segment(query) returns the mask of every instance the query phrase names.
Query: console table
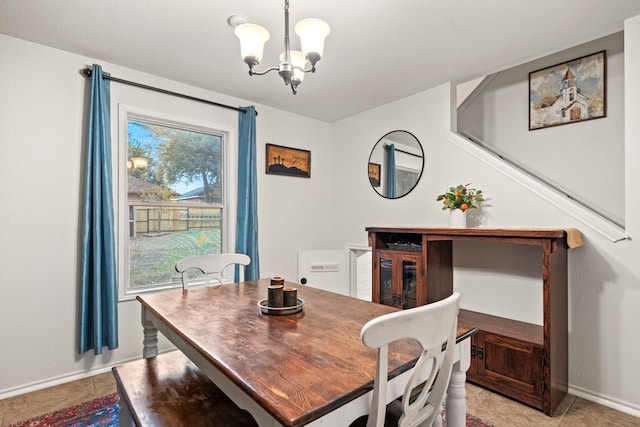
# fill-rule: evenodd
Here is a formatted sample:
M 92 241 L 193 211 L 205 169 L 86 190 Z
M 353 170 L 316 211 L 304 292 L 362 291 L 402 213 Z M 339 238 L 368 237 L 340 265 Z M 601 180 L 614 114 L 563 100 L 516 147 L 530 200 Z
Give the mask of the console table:
M 407 309 L 439 300 L 453 293 L 452 241 L 475 240 L 534 246 L 541 248 L 541 258 L 543 301 L 543 326 L 537 325 L 465 310 L 460 310 L 460 320 L 477 327 L 479 331 L 472 339 L 472 364 L 468 374 L 468 380 L 499 392 L 543 411 L 550 416 L 568 392 L 568 344 L 567 231 L 563 229 L 514 229 L 367 227 L 372 254 L 372 301 Z M 571 241 L 576 236 L 581 243 L 579 232 L 572 230 Z

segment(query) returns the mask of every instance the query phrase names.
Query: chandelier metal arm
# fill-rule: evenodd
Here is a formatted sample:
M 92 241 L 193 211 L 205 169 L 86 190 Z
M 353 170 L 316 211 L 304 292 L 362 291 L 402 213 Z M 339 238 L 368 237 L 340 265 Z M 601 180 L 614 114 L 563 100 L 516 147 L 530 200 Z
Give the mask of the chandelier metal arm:
M 272 71 L 278 71 L 279 69 L 279 67 L 273 66 L 275 67 L 271 67 L 262 71 L 254 71 L 251 67 L 249 70 L 249 75 L 257 75 L 259 76 L 264 75 Z
M 305 73 L 310 73 L 308 72 L 315 73 L 316 69 L 315 65 L 309 68 L 305 69 L 301 67 L 295 66 L 294 66 L 291 68 L 299 70 Z
M 280 70 L 280 66 L 276 67 L 277 66 L 273 66 L 262 71 L 256 71 L 251 68 L 249 70 L 249 75 L 253 76 L 254 75 L 261 76 L 266 74 L 272 71 L 278 71 Z M 292 70 L 295 69 L 295 70 L 299 70 L 305 73 L 315 73 L 316 69 L 314 65 L 308 68 L 303 68 L 296 66 L 290 66 Z

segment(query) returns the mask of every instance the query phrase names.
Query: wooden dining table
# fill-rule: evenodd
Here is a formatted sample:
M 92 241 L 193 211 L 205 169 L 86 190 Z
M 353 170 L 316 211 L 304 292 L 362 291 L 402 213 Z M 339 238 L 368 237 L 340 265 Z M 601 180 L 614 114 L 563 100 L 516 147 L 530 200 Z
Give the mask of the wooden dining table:
M 300 312 L 286 315 L 265 314 L 258 303 L 267 298 L 268 279 L 211 287 L 146 294 L 136 297 L 142 306 L 142 323 L 144 332 L 143 357 L 152 357 L 158 354 L 158 330 L 195 363 L 208 377 L 242 408 L 250 412 L 260 426 L 292 426 L 313 425 L 344 426 L 369 411 L 376 363 L 376 349 L 365 348 L 360 338 L 361 328 L 368 320 L 399 309 L 302 285 L 286 282 L 285 286 L 298 288 L 298 299 L 305 300 Z M 455 362 L 447 396 L 447 427 L 464 426 L 466 415 L 465 388 L 466 372 L 470 364 L 470 336 L 476 331 L 472 326 L 459 323 Z M 389 360 L 390 369 L 389 402 L 402 395 L 403 389 L 397 384 L 413 365 L 419 355 L 419 347 L 414 341 L 402 340 L 390 345 Z

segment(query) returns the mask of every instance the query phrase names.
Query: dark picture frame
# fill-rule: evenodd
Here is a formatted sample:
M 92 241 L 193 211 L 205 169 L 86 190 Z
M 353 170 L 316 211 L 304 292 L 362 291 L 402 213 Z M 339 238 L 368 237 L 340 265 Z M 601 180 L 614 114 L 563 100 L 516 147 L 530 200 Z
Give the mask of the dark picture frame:
M 606 50 L 598 52 L 538 70 L 529 73 L 529 131 L 606 117 Z
M 271 144 L 266 144 L 266 155 L 265 159 L 266 167 L 266 174 L 283 175 L 297 177 L 310 178 L 311 156 L 311 152 L 307 150 Z
M 381 179 L 380 174 L 381 176 L 381 165 L 376 163 L 368 163 L 368 172 L 369 180 L 372 186 L 375 187 L 379 187 L 380 185 Z

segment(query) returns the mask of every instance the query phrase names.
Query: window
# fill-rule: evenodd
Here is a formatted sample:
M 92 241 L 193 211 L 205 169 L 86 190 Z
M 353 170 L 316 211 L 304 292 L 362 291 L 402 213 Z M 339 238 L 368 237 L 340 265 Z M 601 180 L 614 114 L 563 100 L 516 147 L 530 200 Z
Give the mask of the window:
M 124 113 L 126 155 L 118 157 L 126 166 L 126 173 L 119 174 L 126 182 L 118 187 L 123 194 L 119 199 L 125 208 L 120 210 L 122 218 L 119 244 L 125 246 L 119 252 L 121 256 L 121 288 L 125 289 L 124 294 L 181 286 L 181 277 L 174 268 L 176 262 L 186 257 L 222 252 L 225 245 L 225 145 L 226 133 L 222 131 L 129 113 Z

